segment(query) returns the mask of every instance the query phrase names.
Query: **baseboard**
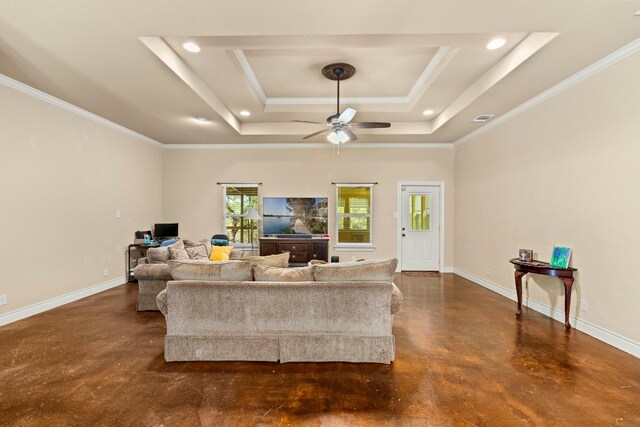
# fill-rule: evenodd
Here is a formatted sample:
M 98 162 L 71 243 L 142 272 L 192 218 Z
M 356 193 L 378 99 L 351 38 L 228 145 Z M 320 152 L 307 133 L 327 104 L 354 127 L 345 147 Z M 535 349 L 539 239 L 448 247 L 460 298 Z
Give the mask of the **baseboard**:
M 8 324 L 43 312 L 95 294 L 116 287 L 125 283 L 126 278 L 123 276 L 108 281 L 53 298 L 13 311 L 0 315 L 0 326 Z
M 576 317 L 570 314 L 570 319 L 572 327 L 634 356 L 640 358 L 640 343 L 634 341 L 618 334 Z M 455 268 L 454 273 L 466 279 L 501 295 L 513 301 L 517 301 L 517 296 L 515 290 L 510 290 L 461 269 Z M 523 305 L 536 311 L 559 322 L 564 323 L 564 311 L 557 310 L 545 304 L 530 299 L 523 296 Z
M 444 273 L 454 273 L 454 269 L 455 268 L 446 266 L 439 272 Z

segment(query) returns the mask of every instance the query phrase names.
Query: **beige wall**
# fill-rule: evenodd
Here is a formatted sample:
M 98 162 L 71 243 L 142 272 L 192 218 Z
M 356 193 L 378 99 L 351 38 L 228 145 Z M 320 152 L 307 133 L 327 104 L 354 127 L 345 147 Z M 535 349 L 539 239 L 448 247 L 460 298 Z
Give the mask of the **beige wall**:
M 133 238 L 134 231 L 161 219 L 162 197 L 161 149 L 115 130 L 0 84 L 0 222 L 2 229 L 0 294 L 7 294 L 8 304 L 0 307 L 0 315 L 123 276 L 125 272 L 124 248 Z M 115 218 L 116 210 L 121 210 L 121 218 Z M 106 267 L 109 275 L 102 274 Z
M 373 149 L 344 147 L 337 156 L 328 143 L 325 148 L 311 149 L 244 149 L 164 150 L 164 220 L 180 222 L 180 235 L 189 238 L 204 238 L 222 232 L 222 189 L 215 182 L 262 182 L 259 192 L 260 199 L 266 196 L 317 197 L 327 196 L 329 200 L 331 245 L 335 244 L 335 188 L 331 182 L 378 182 L 374 189 L 374 242 L 377 250 L 372 253 L 336 252 L 330 246 L 330 253 L 348 261 L 352 258 L 379 258 L 396 257 L 396 239 L 397 181 L 445 181 L 446 201 L 445 267 L 453 265 L 453 150 L 449 148 Z
M 455 149 L 455 267 L 513 291 L 513 269 L 507 260 L 516 256 L 519 248 L 532 248 L 541 260 L 549 260 L 553 245 L 566 245 L 573 249 L 571 264 L 579 269 L 571 311 L 584 320 L 640 343 L 640 309 L 640 288 L 634 268 L 640 263 L 640 191 L 640 86 L 638 82 L 640 53 L 630 57 L 505 123 L 475 137 Z M 563 311 L 563 295 L 561 284 L 554 279 L 537 276 L 529 280 L 528 295 L 534 300 Z M 589 311 L 579 313 L 576 309 L 581 299 L 587 299 Z

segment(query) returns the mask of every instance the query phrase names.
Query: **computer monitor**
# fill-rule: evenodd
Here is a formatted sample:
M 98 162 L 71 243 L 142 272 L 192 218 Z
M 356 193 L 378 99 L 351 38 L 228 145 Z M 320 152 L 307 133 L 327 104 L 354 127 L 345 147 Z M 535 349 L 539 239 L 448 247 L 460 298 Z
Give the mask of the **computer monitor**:
M 155 240 L 159 241 L 177 237 L 179 236 L 178 227 L 178 223 L 162 223 L 154 225 L 154 236 Z

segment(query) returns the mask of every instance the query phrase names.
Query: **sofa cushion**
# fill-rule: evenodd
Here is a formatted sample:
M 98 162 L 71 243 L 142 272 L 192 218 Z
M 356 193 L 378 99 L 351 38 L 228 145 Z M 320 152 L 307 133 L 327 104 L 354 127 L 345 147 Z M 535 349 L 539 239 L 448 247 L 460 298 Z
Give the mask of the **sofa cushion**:
M 287 268 L 272 267 L 264 265 L 256 264 L 254 267 L 254 276 L 256 282 L 266 281 L 273 282 L 310 282 L 314 281 L 313 271 L 313 267 Z
M 267 266 L 284 268 L 288 267 L 290 252 L 285 252 L 280 254 L 265 256 L 250 256 L 243 259 L 249 261 L 255 265 L 263 265 Z
M 209 259 L 209 255 L 205 246 L 205 245 L 202 244 L 197 246 L 185 247 L 189 259 L 198 259 L 205 260 Z
M 184 249 L 184 243 L 179 239 L 177 242 L 169 246 L 163 246 L 156 248 L 149 248 L 147 251 L 147 261 L 152 264 L 167 263 L 170 259 L 170 255 L 169 248 L 172 247 L 182 249 Z
M 348 281 L 385 281 L 392 282 L 397 265 L 397 258 L 385 260 L 376 260 L 348 263 L 333 263 L 314 266 L 314 275 L 315 281 L 337 282 Z
M 134 277 L 138 280 L 172 280 L 172 276 L 169 267 L 166 263 L 164 264 L 142 264 L 137 266 L 133 271 Z
M 230 261 L 214 262 L 199 260 L 172 260 L 167 263 L 173 279 L 178 280 L 228 281 L 252 281 L 252 266 L 250 262 L 242 261 Z
M 210 257 L 210 261 L 225 261 L 229 260 L 231 253 L 233 249 L 233 246 L 213 246 Z

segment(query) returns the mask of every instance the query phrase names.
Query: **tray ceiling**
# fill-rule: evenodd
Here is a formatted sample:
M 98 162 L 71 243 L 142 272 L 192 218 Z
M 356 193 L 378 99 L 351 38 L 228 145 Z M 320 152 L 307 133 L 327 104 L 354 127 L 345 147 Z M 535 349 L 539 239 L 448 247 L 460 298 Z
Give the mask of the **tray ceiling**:
M 111 2 L 68 0 L 50 4 L 32 0 L 5 3 L 0 18 L 0 72 L 159 141 L 171 144 L 264 143 L 300 143 L 304 135 L 320 129 L 319 125 L 292 123 L 291 119 L 321 121 L 335 112 L 335 83 L 324 78 L 319 71 L 328 63 L 347 62 L 357 67 L 356 75 L 341 84 L 341 110 L 349 106 L 358 109 L 357 121 L 391 121 L 391 129 L 359 130 L 359 142 L 453 142 L 482 125 L 471 121 L 478 115 L 503 113 L 640 36 L 639 1 L 566 0 L 560 4 L 556 1 L 485 1 L 482 5 L 454 1 L 376 2 L 335 2 L 348 20 L 332 26 L 332 3 L 273 1 L 268 9 L 262 1 L 230 2 L 192 0 L 148 7 L 141 2 Z M 507 43 L 496 51 L 486 49 L 488 41 L 502 37 Z M 182 47 L 188 41 L 201 47 L 200 53 L 190 53 Z M 208 123 L 198 123 L 194 117 L 207 117 Z M 250 111 L 250 117 L 240 116 L 240 111 Z M 322 137 L 307 142 L 324 142 Z

